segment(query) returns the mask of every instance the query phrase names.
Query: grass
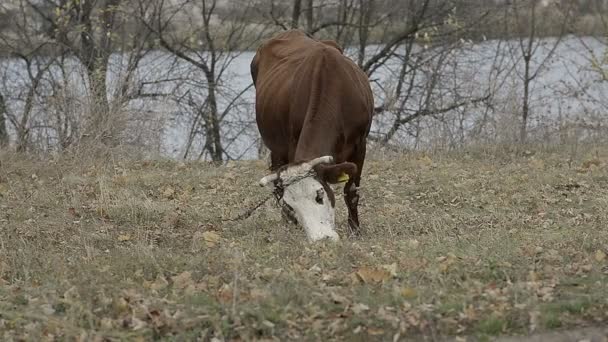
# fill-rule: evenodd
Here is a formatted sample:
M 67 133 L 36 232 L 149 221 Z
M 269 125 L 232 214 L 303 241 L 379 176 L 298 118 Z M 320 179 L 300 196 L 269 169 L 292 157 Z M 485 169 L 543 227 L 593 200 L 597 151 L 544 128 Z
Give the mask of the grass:
M 430 339 L 439 336 L 469 336 L 484 340 L 491 336 L 608 324 L 608 230 L 608 171 L 606 149 L 588 147 L 572 158 L 571 153 L 532 149 L 525 154 L 474 150 L 455 153 L 410 154 L 388 159 L 370 157 L 366 165 L 360 207 L 364 236 L 358 240 L 346 237 L 346 210 L 340 196 L 336 213 L 342 241 L 335 243 L 308 244 L 303 231 L 282 222 L 278 209 L 270 201 L 245 220 L 230 221 L 268 196 L 256 183 L 265 173 L 264 162 L 232 162 L 220 168 L 203 162 L 184 163 L 162 160 L 117 160 L 83 163 L 65 158 L 42 161 L 12 154 L 0 154 L 0 333 L 3 339 L 53 340 L 105 338 L 111 340 L 269 339 L 354 340 Z

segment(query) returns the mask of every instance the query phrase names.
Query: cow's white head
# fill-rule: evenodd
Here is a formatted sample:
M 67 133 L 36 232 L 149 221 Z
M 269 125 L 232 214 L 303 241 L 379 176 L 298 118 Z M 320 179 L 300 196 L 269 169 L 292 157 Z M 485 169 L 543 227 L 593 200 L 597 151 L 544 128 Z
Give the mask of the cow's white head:
M 285 168 L 263 178 L 258 182 L 262 186 L 270 186 L 278 197 L 281 205 L 292 214 L 299 224 L 303 226 L 309 239 L 315 241 L 327 238 L 338 241 L 338 235 L 335 230 L 335 197 L 329 184 L 348 181 L 349 177 L 355 176 L 356 165 L 347 162 L 334 165 L 332 156 L 324 156 L 296 165 L 290 165 Z

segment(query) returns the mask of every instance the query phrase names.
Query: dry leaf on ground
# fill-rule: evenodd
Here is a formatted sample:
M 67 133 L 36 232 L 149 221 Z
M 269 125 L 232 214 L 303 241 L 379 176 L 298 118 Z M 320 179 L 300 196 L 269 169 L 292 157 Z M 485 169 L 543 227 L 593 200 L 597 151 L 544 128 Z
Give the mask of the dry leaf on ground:
M 363 283 L 380 283 L 390 279 L 391 277 L 391 272 L 384 268 L 366 267 L 361 267 L 355 272 L 355 276 Z
M 162 196 L 167 199 L 173 199 L 175 195 L 175 189 L 172 187 L 166 187 L 162 193 Z
M 173 285 L 176 288 L 180 289 L 184 289 L 190 285 L 194 283 L 192 279 L 192 275 L 190 271 L 185 271 L 176 276 L 172 277 Z
M 354 313 L 358 315 L 370 309 L 369 306 L 366 305 L 361 303 L 356 303 L 358 304 L 353 305 L 352 310 Z
M 347 298 L 334 292 L 331 292 L 331 298 L 334 303 L 339 304 L 345 304 L 349 302 Z
M 410 287 L 405 287 L 401 289 L 400 293 L 403 297 L 407 299 L 411 299 L 417 296 L 416 290 Z
M 220 237 L 219 233 L 209 231 L 208 232 L 204 232 L 202 235 L 203 239 L 208 247 L 212 247 L 216 246 L 219 243 Z
M 383 265 L 382 268 L 383 269 L 389 272 L 389 273 L 392 277 L 396 277 L 397 275 L 397 264 L 395 263 L 394 263 L 387 265 Z
M 122 234 L 120 235 L 119 235 L 117 239 L 122 242 L 131 240 L 131 236 L 128 234 Z
M 597 250 L 595 254 L 595 259 L 597 262 L 601 262 L 605 260 L 606 258 L 606 254 L 605 252 L 601 250 Z

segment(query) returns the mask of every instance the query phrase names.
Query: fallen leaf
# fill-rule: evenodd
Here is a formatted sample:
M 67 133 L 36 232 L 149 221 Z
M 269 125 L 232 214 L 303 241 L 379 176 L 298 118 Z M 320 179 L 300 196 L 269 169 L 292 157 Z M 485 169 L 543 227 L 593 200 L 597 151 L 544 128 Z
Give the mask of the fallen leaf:
M 207 231 L 202 234 L 203 239 L 208 247 L 212 247 L 216 246 L 219 242 L 220 238 L 220 236 L 217 232 Z
M 119 235 L 117 239 L 122 242 L 131 240 L 131 236 L 128 234 L 122 234 L 120 235 Z
M 133 330 L 135 331 L 140 330 L 146 327 L 147 325 L 147 323 L 146 322 L 135 317 L 132 317 L 131 324 Z
M 554 293 L 554 288 L 551 286 L 544 286 L 537 290 L 537 294 L 543 301 L 548 302 L 553 301 L 554 297 L 553 295 Z
M 321 268 L 317 265 L 316 264 L 312 266 L 309 270 L 311 272 L 316 275 L 322 274 L 320 273 L 322 272 Z
M 345 297 L 341 295 L 334 293 L 336 292 L 331 292 L 331 298 L 334 303 L 339 304 L 344 304 L 348 303 L 348 299 Z
M 395 263 L 393 263 L 389 265 L 383 265 L 382 268 L 383 269 L 389 272 L 389 273 L 392 277 L 396 277 L 397 275 L 397 264 Z
M 228 284 L 224 284 L 220 289 L 218 292 L 218 298 L 222 301 L 226 302 L 231 301 L 234 295 L 232 288 Z
M 415 249 L 419 247 L 420 243 L 418 240 L 414 239 L 409 239 L 408 242 L 408 246 L 413 249 Z
M 271 328 L 271 329 L 275 327 L 275 324 L 267 320 L 265 320 L 261 323 L 264 325 L 269 328 Z
M 358 315 L 370 309 L 367 305 L 360 303 L 356 303 L 358 304 L 353 305 L 352 310 L 354 313 Z
M 129 309 L 129 304 L 125 298 L 121 297 L 117 297 L 119 298 L 115 298 L 112 302 L 112 306 L 115 313 L 116 314 L 121 314 L 128 311 Z
M 266 299 L 271 296 L 270 292 L 266 291 L 268 290 L 253 288 L 255 289 L 251 289 L 250 292 L 249 297 L 254 300 L 262 300 Z
M 374 336 L 382 335 L 384 334 L 384 330 L 377 328 L 368 328 L 367 331 L 368 334 Z
M 9 265 L 5 262 L 0 260 L 0 276 L 4 274 L 9 272 L 10 270 L 10 269 Z
M 53 315 L 55 312 L 55 310 L 51 304 L 44 304 L 40 306 L 43 313 L 47 316 Z
M 528 272 L 528 280 L 531 282 L 537 282 L 539 279 L 539 277 L 537 273 L 532 270 Z
M 599 159 L 595 158 L 593 159 L 587 160 L 582 163 L 581 168 L 584 169 L 589 169 L 593 167 L 599 167 L 601 166 L 601 162 Z
M 538 159 L 534 158 L 531 158 L 529 162 L 530 167 L 539 170 L 541 170 L 545 168 L 545 164 L 543 160 Z
M 380 283 L 385 281 L 391 278 L 391 273 L 384 268 L 362 267 L 354 273 L 362 283 Z
M 163 276 L 159 275 L 158 275 L 156 279 L 153 283 L 150 284 L 150 289 L 155 290 L 160 290 L 168 286 L 169 283 L 168 282 Z
M 180 222 L 180 213 L 177 211 L 173 211 L 168 213 L 163 217 L 163 227 L 170 229 L 177 228 Z
M 418 159 L 418 162 L 423 166 L 429 167 L 433 165 L 433 160 L 428 156 L 426 155 Z
M 72 207 L 68 208 L 68 210 L 69 214 L 75 217 L 79 218 L 81 215 L 76 211 L 74 207 Z
M 100 324 L 100 325 L 102 329 L 111 330 L 114 328 L 113 320 L 109 318 L 105 317 L 101 319 Z
M 172 277 L 173 285 L 176 288 L 180 289 L 184 289 L 190 285 L 193 284 L 192 276 L 191 272 L 187 271 L 185 271 L 176 276 Z
M 605 260 L 606 258 L 606 254 L 605 252 L 601 250 L 597 250 L 595 253 L 595 259 L 597 262 L 601 262 Z
M 529 313 L 529 331 L 532 332 L 536 331 L 539 325 L 539 322 L 541 314 L 539 311 L 535 310 L 530 312 Z
M 116 175 L 112 177 L 113 184 L 114 183 L 118 185 L 126 185 L 127 181 L 127 177 L 123 175 Z
M 162 191 L 162 196 L 167 199 L 173 199 L 175 194 L 175 190 L 174 188 L 169 186 L 170 187 L 165 188 L 163 192 Z
M 79 297 L 78 291 L 76 286 L 72 286 L 71 288 L 64 292 L 63 296 L 66 301 L 73 302 L 80 298 Z
M 160 311 L 156 309 L 153 309 L 148 312 L 146 317 L 152 324 L 156 330 L 160 329 L 165 326 L 167 325 L 167 315 L 163 312 Z
M 456 262 L 457 258 L 454 254 L 450 253 L 446 256 L 441 256 L 436 259 L 439 263 L 439 270 L 444 273 L 448 271 L 452 265 Z
M 415 298 L 417 294 L 415 289 L 408 287 L 404 287 L 406 288 L 401 289 L 400 293 L 404 298 L 409 299 Z

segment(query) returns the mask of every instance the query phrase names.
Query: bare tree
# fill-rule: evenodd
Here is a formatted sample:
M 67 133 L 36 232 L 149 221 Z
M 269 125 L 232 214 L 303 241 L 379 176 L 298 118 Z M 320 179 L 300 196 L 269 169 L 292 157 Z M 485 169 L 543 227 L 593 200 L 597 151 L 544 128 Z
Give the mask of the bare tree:
M 9 142 L 9 138 L 8 133 L 6 122 L 6 114 L 7 110 L 6 105 L 4 98 L 0 92 L 0 148 L 4 148 L 8 146 Z
M 386 145 L 401 130 L 409 124 L 414 124 L 418 129 L 411 133 L 417 140 L 420 126 L 416 122 L 424 117 L 439 117 L 445 114 L 452 113 L 465 106 L 483 103 L 489 98 L 489 91 L 472 94 L 461 94 L 446 89 L 449 75 L 447 68 L 457 53 L 463 49 L 462 37 L 469 27 L 458 22 L 454 15 L 456 8 L 456 1 L 409 1 L 401 4 L 401 12 L 393 14 L 405 19 L 406 25 L 395 34 L 386 35 L 385 42 L 369 56 L 365 56 L 368 43 L 367 33 L 362 35 L 362 31 L 369 31 L 384 23 L 379 19 L 375 25 L 371 25 L 373 16 L 368 13 L 362 14 L 365 19 L 361 20 L 358 28 L 359 34 L 358 59 L 360 64 L 373 80 L 381 81 L 380 71 L 389 72 L 390 77 L 384 77 L 385 81 L 378 86 L 383 102 L 376 107 L 377 121 L 381 122 L 380 129 L 372 138 Z M 373 11 L 372 3 L 363 8 L 364 11 Z M 477 21 L 481 21 L 483 14 Z
M 298 28 L 299 26 L 299 21 L 301 14 L 301 10 L 302 0 L 294 0 L 293 3 L 292 15 L 291 24 L 291 28 Z
M 521 82 L 523 93 L 521 97 L 521 119 L 520 126 L 519 141 L 523 143 L 527 140 L 529 122 L 531 114 L 531 88 L 534 82 L 541 73 L 547 68 L 547 64 L 553 56 L 556 50 L 562 41 L 567 24 L 568 17 L 563 17 L 563 24 L 559 33 L 548 47 L 546 46 L 547 40 L 540 36 L 539 19 L 538 21 L 540 0 L 519 0 L 513 2 L 509 9 L 512 13 L 515 22 L 505 21 L 509 26 L 515 26 L 517 41 L 517 47 L 511 46 L 510 51 L 517 64 L 521 63 L 523 70 L 518 72 L 518 76 Z
M 138 27 L 131 26 L 125 29 L 127 22 L 132 19 L 133 13 L 129 10 L 133 6 L 131 0 L 45 0 L 42 4 L 38 1 L 26 0 L 28 4 L 44 21 L 48 29 L 46 34 L 61 55 L 69 54 L 75 56 L 84 68 L 90 97 L 89 106 L 89 120 L 81 135 L 86 138 L 100 138 L 105 141 L 117 142 L 121 127 L 116 125 L 116 118 L 110 115 L 120 110 L 127 101 L 137 96 L 132 90 L 132 77 L 140 62 L 147 51 L 146 46 L 150 32 Z M 107 83 L 110 65 L 110 57 L 119 48 L 128 52 L 128 62 L 122 84 L 117 87 L 110 101 Z
M 41 54 L 41 50 L 45 49 L 46 43 L 35 36 L 37 25 L 34 19 L 28 11 L 25 2 L 19 2 L 19 11 L 11 18 L 11 31 L 5 30 L 0 33 L 0 48 L 13 57 L 14 68 L 23 71 L 13 70 L 5 73 L 3 85 L 4 93 L 2 100 L 2 116 L 10 122 L 16 133 L 16 151 L 25 152 L 30 144 L 32 129 L 40 128 L 32 119 L 37 113 L 36 104 L 41 91 L 43 80 L 51 65 L 54 61 L 54 57 L 46 57 Z M 8 82 L 15 83 L 9 87 Z
M 306 21 L 306 31 L 312 34 L 314 22 L 314 0 L 306 0 L 306 1 L 303 7 L 303 0 L 293 0 L 292 14 L 291 19 L 291 28 L 300 28 L 300 19 L 303 13 Z
M 507 2 L 475 0 L 345 0 L 325 1 L 303 0 L 284 1 L 274 0 L 13 0 L 9 12 L 0 4 L 0 67 L 11 71 L 0 79 L 0 145 L 10 140 L 18 150 L 23 151 L 44 145 L 51 149 L 65 150 L 82 141 L 116 143 L 138 139 L 138 135 L 157 128 L 144 125 L 148 117 L 161 115 L 184 128 L 182 158 L 207 158 L 217 161 L 239 158 L 257 139 L 253 111 L 253 93 L 250 81 L 242 76 L 252 50 L 262 38 L 276 30 L 299 27 L 319 39 L 335 39 L 355 62 L 368 74 L 375 92 L 377 108 L 372 139 L 385 145 L 404 139 L 418 146 L 433 139 L 448 147 L 462 146 L 471 137 L 489 137 L 501 127 L 497 118 L 507 112 L 517 115 L 517 140 L 525 141 L 533 119 L 540 117 L 536 110 L 541 75 L 552 65 L 551 59 L 561 42 L 568 13 L 591 13 L 588 1 L 581 7 L 581 2 L 555 1 L 548 7 L 539 6 L 540 0 L 519 0 Z M 518 84 L 510 89 L 517 98 L 517 108 L 506 107 L 502 87 L 512 69 Z M 483 83 L 473 76 L 476 66 L 498 63 L 485 72 Z M 594 58 L 597 74 L 607 79 L 602 55 Z M 478 55 L 487 35 L 498 39 L 485 47 L 497 52 Z M 561 18 L 560 26 L 539 17 Z M 127 128 L 135 122 L 141 123 L 139 131 Z M 511 57 L 511 69 L 506 68 L 505 56 Z M 545 39 L 548 34 L 556 35 L 555 39 Z
M 92 113 L 95 113 L 88 133 L 92 134 L 94 129 L 106 126 L 105 121 L 108 116 L 109 108 L 106 79 L 109 59 L 112 52 L 111 42 L 117 10 L 121 0 L 89 0 L 77 1 L 69 0 L 47 1 L 45 9 L 34 1 L 28 0 L 30 6 L 38 12 L 46 21 L 50 27 L 50 35 L 61 47 L 70 51 L 81 61 L 87 71 L 89 89 L 91 97 Z
M 198 85 L 197 89 L 190 89 L 180 94 L 176 100 L 181 107 L 191 112 L 191 127 L 184 158 L 188 157 L 194 138 L 200 136 L 204 141 L 201 157 L 205 154 L 214 161 L 234 158 L 227 153 L 226 145 L 232 143 L 235 138 L 226 137 L 223 130 L 229 122 L 228 118 L 245 93 L 252 87 L 251 82 L 238 90 L 226 85 L 230 67 L 243 51 L 252 46 L 265 31 L 258 26 L 253 30 L 246 17 L 251 2 L 232 4 L 231 18 L 218 16 L 218 0 L 184 0 L 174 6 L 163 0 L 156 0 L 150 12 L 142 7 L 140 15 L 145 25 L 153 32 L 161 47 L 175 57 L 178 63 L 185 63 L 190 67 L 201 73 L 203 81 L 191 78 L 197 74 L 187 76 L 185 82 Z M 177 25 L 178 19 L 183 24 L 187 23 L 191 29 L 187 35 L 180 36 L 171 31 L 171 27 Z M 229 94 L 229 102 L 221 109 L 220 96 Z M 234 126 L 237 136 L 242 129 Z

